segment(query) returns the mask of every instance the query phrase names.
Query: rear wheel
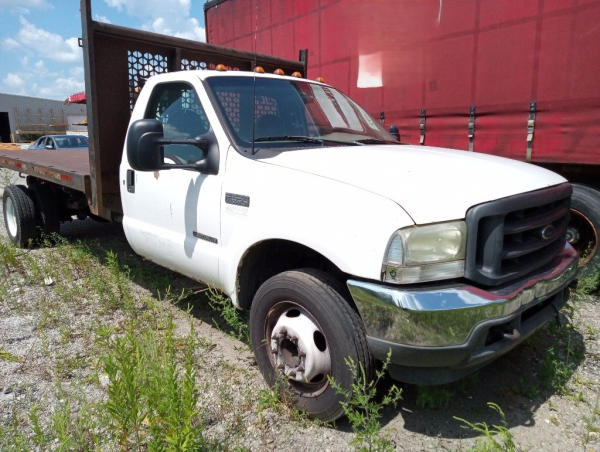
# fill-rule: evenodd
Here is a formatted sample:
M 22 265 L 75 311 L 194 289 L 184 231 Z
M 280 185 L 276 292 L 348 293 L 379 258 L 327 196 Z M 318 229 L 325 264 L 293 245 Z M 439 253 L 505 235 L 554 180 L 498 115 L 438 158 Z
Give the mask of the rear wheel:
M 567 231 L 567 241 L 580 253 L 580 265 L 584 274 L 594 271 L 600 264 L 600 249 L 599 245 L 600 227 L 600 191 L 584 185 L 577 184 L 573 184 L 573 192 L 571 200 L 571 217 Z
M 30 192 L 25 186 L 19 185 L 10 185 L 4 188 L 3 201 L 3 210 L 6 229 L 10 240 L 16 245 L 23 248 L 33 246 L 36 234 L 36 214 L 35 205 Z
M 258 290 L 251 305 L 250 320 L 250 329 L 253 348 L 258 365 L 266 381 L 273 386 L 279 379 L 285 383 L 296 407 L 307 412 L 311 416 L 327 421 L 335 420 L 343 414 L 340 402 L 346 400 L 330 384 L 328 377 L 333 378 L 344 390 L 351 392 L 354 376 L 344 360 L 350 358 L 365 369 L 367 375 L 371 375 L 372 361 L 367 347 L 366 336 L 360 318 L 327 275 L 315 270 L 296 270 L 283 272 L 267 280 Z

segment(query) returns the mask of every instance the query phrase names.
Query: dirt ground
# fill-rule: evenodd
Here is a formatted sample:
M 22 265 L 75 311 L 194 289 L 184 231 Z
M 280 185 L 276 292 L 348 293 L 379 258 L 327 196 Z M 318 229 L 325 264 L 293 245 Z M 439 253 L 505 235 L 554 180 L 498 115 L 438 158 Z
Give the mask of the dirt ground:
M 501 425 L 500 416 L 486 404 L 494 401 L 506 414 L 506 425 L 518 450 L 543 451 L 600 450 L 600 415 L 598 398 L 600 387 L 600 299 L 596 296 L 580 296 L 573 293 L 568 308 L 563 310 L 563 319 L 571 321 L 565 326 L 548 325 L 524 344 L 472 376 L 450 385 L 431 389 L 402 384 L 403 398 L 398 407 L 386 409 L 383 414 L 381 435 L 387 436 L 396 450 L 467 450 L 475 446 L 480 435 L 455 418 Z M 161 310 L 172 314 L 178 332 L 186 332 L 192 321 L 197 334 L 207 346 L 198 351 L 197 376 L 202 388 L 200 400 L 204 415 L 206 435 L 219 440 L 224 449 L 245 448 L 252 450 L 349 450 L 354 434 L 347 420 L 338 421 L 335 426 L 322 426 L 275 405 L 261 406 L 259 394 L 264 394 L 265 386 L 247 345 L 231 337 L 216 311 L 207 306 L 201 284 L 160 268 L 136 255 L 127 244 L 120 225 L 78 221 L 61 226 L 61 233 L 69 244 L 81 240 L 91 243 L 98 262 L 103 263 L 107 252 L 111 251 L 131 269 L 126 283 L 136 298 L 152 297 Z M 21 253 L 32 261 L 44 263 L 51 280 L 22 277 L 29 271 L 12 271 L 4 282 L 5 292 L 0 292 L 0 415 L 0 426 L 9 431 L 16 418 L 22 423 L 21 433 L 32 436 L 34 432 L 25 427 L 33 406 L 38 406 L 42 423 L 49 424 L 64 400 L 100 402 L 106 399 L 105 377 L 95 363 L 95 335 L 99 325 L 122 325 L 129 314 L 119 309 L 106 310 L 97 294 L 74 297 L 60 280 L 62 272 L 51 270 L 62 262 L 59 248 L 43 247 Z M 199 294 L 189 298 L 191 311 L 160 296 L 169 285 L 175 292 L 183 287 Z M 118 450 L 120 445 L 106 442 L 101 450 Z M 393 383 L 387 379 L 380 386 L 381 393 Z M 75 288 L 86 275 L 80 277 L 69 282 Z M 0 446 L 17 448 L 7 438 Z M 7 241 L 2 220 L 0 239 Z

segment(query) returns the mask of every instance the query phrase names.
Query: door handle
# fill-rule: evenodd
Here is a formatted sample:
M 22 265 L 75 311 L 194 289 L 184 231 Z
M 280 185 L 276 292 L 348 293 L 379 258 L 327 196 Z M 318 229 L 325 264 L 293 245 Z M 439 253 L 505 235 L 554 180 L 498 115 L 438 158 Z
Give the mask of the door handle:
M 130 169 L 128 169 L 126 175 L 126 180 L 127 188 L 128 192 L 133 193 L 135 193 L 135 177 L 134 170 Z

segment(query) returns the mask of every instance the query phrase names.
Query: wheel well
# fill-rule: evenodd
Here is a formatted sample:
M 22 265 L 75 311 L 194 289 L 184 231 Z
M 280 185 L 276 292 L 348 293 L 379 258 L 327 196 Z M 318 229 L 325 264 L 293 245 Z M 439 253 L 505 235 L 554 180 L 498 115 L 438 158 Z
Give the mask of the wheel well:
M 340 287 L 347 292 L 342 294 L 352 304 L 349 292 L 345 284 L 345 274 L 329 260 L 319 253 L 303 245 L 290 241 L 278 239 L 272 239 L 255 244 L 245 253 L 238 266 L 237 281 L 238 303 L 241 308 L 248 309 L 256 292 L 263 282 L 275 275 L 284 271 L 302 268 L 315 268 L 326 272 L 341 283 Z
M 600 190 L 600 185 L 598 182 L 598 176 L 600 173 L 600 165 L 571 164 L 559 163 L 539 163 L 538 165 L 556 172 L 566 178 L 572 183 L 586 185 L 596 190 Z
M 29 175 L 26 179 L 27 186 L 32 190 L 42 190 L 48 194 L 52 198 L 55 203 L 60 221 L 70 221 L 73 214 L 89 216 L 89 209 L 86 198 L 84 193 L 78 191 L 64 186 Z

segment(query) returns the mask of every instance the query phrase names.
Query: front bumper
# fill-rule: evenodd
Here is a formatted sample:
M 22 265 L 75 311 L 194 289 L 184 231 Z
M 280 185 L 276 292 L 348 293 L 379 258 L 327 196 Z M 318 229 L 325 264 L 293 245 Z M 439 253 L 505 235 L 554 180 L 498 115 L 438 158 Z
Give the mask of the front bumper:
M 431 284 L 417 288 L 395 287 L 382 284 L 352 280 L 346 282 L 365 325 L 371 351 L 377 359 L 385 359 L 388 351 L 392 350 L 390 372 L 397 380 L 425 384 L 436 384 L 455 380 L 475 370 L 513 348 L 549 320 L 557 315 L 560 308 L 566 301 L 564 290 L 577 274 L 578 261 L 577 254 L 568 243 L 563 250 L 544 271 L 502 288 L 486 290 L 463 283 L 453 285 Z

